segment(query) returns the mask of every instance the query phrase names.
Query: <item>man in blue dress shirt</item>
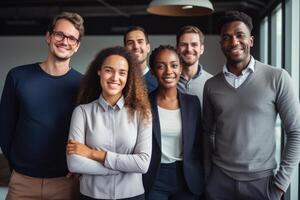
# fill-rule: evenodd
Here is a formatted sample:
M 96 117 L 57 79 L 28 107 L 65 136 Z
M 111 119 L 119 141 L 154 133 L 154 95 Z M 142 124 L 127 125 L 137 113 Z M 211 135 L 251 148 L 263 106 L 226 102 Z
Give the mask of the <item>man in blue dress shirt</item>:
M 156 89 L 158 84 L 156 79 L 149 69 L 147 62 L 148 55 L 150 52 L 150 45 L 148 35 L 146 31 L 141 27 L 137 26 L 128 29 L 124 35 L 123 40 L 125 48 L 131 52 L 136 58 L 138 63 L 138 67 L 139 67 L 142 73 L 145 80 L 147 86 L 148 92 L 149 93 Z

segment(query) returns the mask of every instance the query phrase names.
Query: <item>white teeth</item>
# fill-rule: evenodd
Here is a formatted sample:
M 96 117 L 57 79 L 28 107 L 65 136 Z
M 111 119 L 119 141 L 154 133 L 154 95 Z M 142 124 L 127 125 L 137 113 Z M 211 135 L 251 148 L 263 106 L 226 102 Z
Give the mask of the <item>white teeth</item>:
M 229 52 L 235 53 L 239 53 L 243 51 L 240 49 L 231 49 L 231 51 Z
M 176 78 L 170 77 L 164 77 L 163 80 L 168 81 L 172 81 Z
M 192 59 L 196 56 L 190 54 L 189 55 L 185 55 L 185 58 L 188 59 Z
M 64 46 L 57 46 L 58 49 L 65 50 L 69 50 Z
M 118 86 L 120 84 L 116 83 L 108 83 L 108 85 L 114 86 Z
M 236 47 L 229 50 L 232 51 L 242 51 L 244 49 L 240 47 Z

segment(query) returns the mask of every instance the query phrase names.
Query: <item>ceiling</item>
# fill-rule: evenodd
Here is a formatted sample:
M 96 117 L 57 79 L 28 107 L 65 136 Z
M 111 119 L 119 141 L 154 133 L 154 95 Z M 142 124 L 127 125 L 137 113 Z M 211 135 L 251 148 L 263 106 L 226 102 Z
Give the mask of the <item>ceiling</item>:
M 276 0 L 211 0 L 215 10 L 212 15 L 199 17 L 167 17 L 151 15 L 145 11 L 151 0 L 0 0 L 0 35 L 41 35 L 45 33 L 48 24 L 53 16 L 63 11 L 70 11 L 77 12 L 83 16 L 85 20 L 86 35 L 108 35 L 121 34 L 130 26 L 137 25 L 142 26 L 151 34 L 175 34 L 180 27 L 184 25 L 196 25 L 206 34 L 216 34 L 216 22 L 220 14 L 227 10 L 237 9 L 245 12 L 254 18 L 254 20 L 259 18 Z

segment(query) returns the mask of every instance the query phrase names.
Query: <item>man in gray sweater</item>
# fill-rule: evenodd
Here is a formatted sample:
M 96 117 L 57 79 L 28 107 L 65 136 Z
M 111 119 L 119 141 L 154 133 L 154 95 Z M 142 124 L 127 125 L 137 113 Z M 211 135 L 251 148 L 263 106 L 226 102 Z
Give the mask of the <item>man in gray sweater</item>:
M 251 56 L 250 52 L 254 39 L 251 35 L 252 21 L 250 17 L 244 13 L 236 11 L 229 11 L 219 20 L 220 42 L 221 48 L 227 59 L 222 72 L 207 81 L 204 88 L 204 112 L 203 123 L 205 134 L 211 143 L 210 147 L 211 169 L 207 180 L 207 197 L 214 200 L 220 199 L 225 200 L 243 199 L 247 200 L 258 199 L 280 199 L 289 186 L 292 173 L 299 163 L 300 153 L 300 111 L 299 100 L 293 89 L 291 78 L 287 72 L 281 68 L 276 68 L 262 63 L 256 60 Z M 275 128 L 276 118 L 278 113 L 282 121 L 286 137 L 286 141 L 280 163 L 276 163 L 275 156 Z M 277 164 L 280 165 L 276 172 Z

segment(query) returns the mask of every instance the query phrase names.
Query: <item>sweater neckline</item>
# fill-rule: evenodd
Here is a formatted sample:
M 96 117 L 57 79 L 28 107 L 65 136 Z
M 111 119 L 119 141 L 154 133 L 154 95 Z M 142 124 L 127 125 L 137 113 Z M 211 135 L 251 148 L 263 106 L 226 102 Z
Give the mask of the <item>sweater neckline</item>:
M 246 79 L 240 86 L 236 88 L 229 83 L 227 81 L 223 72 L 221 72 L 221 76 L 223 81 L 225 82 L 226 86 L 232 90 L 236 91 L 236 92 L 240 90 L 241 90 L 248 85 L 248 84 L 253 78 L 257 72 L 258 70 L 257 65 L 256 66 L 255 64 L 256 70 L 249 74 L 249 75 Z
M 52 75 L 44 71 L 40 65 L 42 63 L 38 62 L 37 61 L 36 66 L 41 73 L 51 78 L 55 78 L 59 79 L 57 78 L 62 78 L 66 76 L 71 72 L 72 68 L 70 67 L 69 69 L 65 74 L 56 76 L 54 75 Z

